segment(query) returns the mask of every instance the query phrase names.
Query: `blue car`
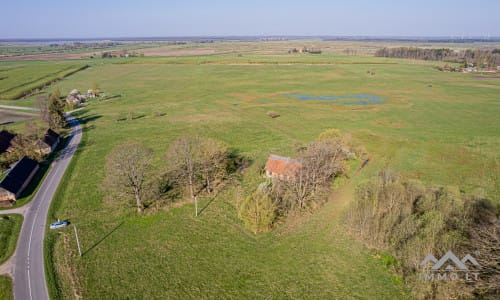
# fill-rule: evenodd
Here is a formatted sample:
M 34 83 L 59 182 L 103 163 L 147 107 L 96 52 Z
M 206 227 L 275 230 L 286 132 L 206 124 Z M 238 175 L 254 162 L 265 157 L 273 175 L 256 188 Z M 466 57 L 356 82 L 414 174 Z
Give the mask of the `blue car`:
M 65 227 L 69 225 L 69 222 L 65 221 L 60 221 L 50 224 L 50 229 L 55 229 Z

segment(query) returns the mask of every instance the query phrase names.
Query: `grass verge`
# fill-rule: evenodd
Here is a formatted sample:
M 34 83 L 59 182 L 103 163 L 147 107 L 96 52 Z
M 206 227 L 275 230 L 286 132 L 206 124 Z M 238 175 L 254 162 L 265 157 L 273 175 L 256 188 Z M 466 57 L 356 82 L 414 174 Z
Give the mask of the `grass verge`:
M 4 263 L 14 252 L 16 247 L 18 238 L 22 224 L 23 220 L 23 216 L 16 214 L 10 214 L 6 215 L 1 215 L 0 218 L 0 264 Z
M 0 275 L 0 300 L 9 300 L 14 299 L 13 294 L 13 285 L 12 280 L 10 277 L 2 275 L 1 277 Z
M 61 289 L 58 283 L 59 281 L 54 262 L 55 244 L 57 240 L 57 232 L 47 232 L 44 244 L 44 259 L 45 271 L 48 291 L 50 299 L 61 299 Z M 78 156 L 76 155 L 80 150 L 81 145 L 85 145 L 85 134 L 82 134 L 82 138 L 80 142 L 79 149 L 77 149 L 75 155 L 68 166 L 62 179 L 56 191 L 55 196 L 51 203 L 47 216 L 49 220 L 53 219 L 53 220 L 57 219 L 54 212 L 58 211 L 62 200 L 60 196 L 60 188 L 68 184 L 70 180 L 67 174 L 71 174 L 74 168 L 75 162 Z M 80 113 L 77 113 L 72 115 L 77 118 Z

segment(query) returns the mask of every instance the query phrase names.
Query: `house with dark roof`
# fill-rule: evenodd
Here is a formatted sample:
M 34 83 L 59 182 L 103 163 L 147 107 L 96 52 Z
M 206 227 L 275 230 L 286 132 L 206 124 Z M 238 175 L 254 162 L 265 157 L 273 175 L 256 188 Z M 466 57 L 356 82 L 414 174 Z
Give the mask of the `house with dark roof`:
M 7 152 L 11 145 L 11 141 L 13 140 L 16 135 L 6 130 L 2 130 L 1 132 L 0 130 L 0 154 Z
M 277 177 L 281 179 L 286 179 L 290 178 L 295 177 L 298 172 L 302 166 L 298 160 L 287 157 L 280 156 L 271 154 L 268 159 L 266 163 L 265 169 L 267 178 L 273 178 Z
M 39 167 L 38 162 L 29 158 L 25 156 L 15 164 L 5 177 L 0 183 L 0 206 L 8 206 L 13 205 L 21 194 L 23 190 L 27 187 L 33 177 L 36 173 Z
M 53 152 L 57 146 L 60 140 L 60 136 L 57 133 L 50 129 L 48 129 L 43 139 L 36 142 L 37 144 L 36 151 L 41 154 L 45 155 L 49 154 Z

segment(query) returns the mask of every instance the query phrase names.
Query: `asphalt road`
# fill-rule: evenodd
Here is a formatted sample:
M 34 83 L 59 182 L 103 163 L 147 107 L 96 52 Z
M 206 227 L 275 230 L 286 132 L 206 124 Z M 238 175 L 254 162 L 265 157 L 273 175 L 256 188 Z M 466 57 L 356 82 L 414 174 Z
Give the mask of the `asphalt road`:
M 65 148 L 54 161 L 46 177 L 31 202 L 30 208 L 26 214 L 18 241 L 13 269 L 14 277 L 14 297 L 16 300 L 49 299 L 44 268 L 43 245 L 45 230 L 49 230 L 47 222 L 47 215 L 50 204 L 58 186 L 81 140 L 82 130 L 80 125 L 77 120 L 70 116 L 66 116 L 72 129 L 70 140 Z

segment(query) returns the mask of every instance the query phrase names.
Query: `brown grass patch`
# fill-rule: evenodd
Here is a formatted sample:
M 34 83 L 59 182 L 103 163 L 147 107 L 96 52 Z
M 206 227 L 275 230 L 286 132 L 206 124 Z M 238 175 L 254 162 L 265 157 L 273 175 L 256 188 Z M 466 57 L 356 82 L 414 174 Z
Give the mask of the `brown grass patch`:
M 257 100 L 260 98 L 253 94 L 250 94 L 236 93 L 232 93 L 228 96 L 239 98 L 238 99 L 246 101 L 252 101 Z
M 382 120 L 378 120 L 374 122 L 376 126 L 390 127 L 393 128 L 401 128 L 408 127 L 408 123 L 407 123 L 403 121 L 396 121 Z
M 165 48 L 161 47 L 159 48 L 139 49 L 138 52 L 144 53 L 144 56 L 149 56 L 153 57 L 158 56 L 191 56 L 208 55 L 218 53 L 215 49 L 206 48 L 190 49 L 179 49 Z

